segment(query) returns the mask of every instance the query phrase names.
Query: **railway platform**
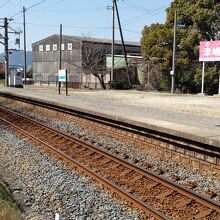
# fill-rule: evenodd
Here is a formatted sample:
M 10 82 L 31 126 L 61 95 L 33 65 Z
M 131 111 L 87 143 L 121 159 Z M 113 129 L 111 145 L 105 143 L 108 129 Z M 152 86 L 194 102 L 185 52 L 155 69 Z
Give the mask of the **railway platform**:
M 89 113 L 140 126 L 154 130 L 198 141 L 206 144 L 210 144 L 215 146 L 220 147 L 220 97 L 200 97 L 195 95 L 191 96 L 187 95 L 174 95 L 154 93 L 149 93 L 134 91 L 98 91 L 84 90 L 80 91 L 74 90 L 70 91 L 68 96 L 65 95 L 65 91 L 62 91 L 60 96 L 56 88 L 26 86 L 25 89 L 9 88 L 1 87 L 0 92 L 10 93 L 25 97 L 29 97 L 33 99 L 47 101 L 45 102 L 66 106 L 66 107 Z
M 105 91 L 83 90 L 70 90 L 68 96 L 65 95 L 65 90 L 61 91 L 61 95 L 58 94 L 58 88 L 50 88 L 43 86 L 27 86 L 23 89 L 13 88 L 7 88 L 2 86 L 0 89 L 0 94 L 9 94 L 14 95 L 32 100 L 42 101 L 46 103 L 70 109 L 99 117 L 106 118 L 117 122 L 131 125 L 154 133 L 163 134 L 166 140 L 166 144 L 157 137 L 157 140 L 152 139 L 148 147 L 153 149 L 157 152 L 165 157 L 170 157 L 191 164 L 193 168 L 199 169 L 201 168 L 208 171 L 211 169 L 214 172 L 220 173 L 220 161 L 219 157 L 220 153 L 220 98 L 216 96 L 211 96 L 183 95 L 175 95 L 156 93 L 150 93 L 135 91 L 113 91 L 109 90 Z M 169 143 L 176 139 L 176 145 Z M 184 147 L 180 146 L 185 140 Z

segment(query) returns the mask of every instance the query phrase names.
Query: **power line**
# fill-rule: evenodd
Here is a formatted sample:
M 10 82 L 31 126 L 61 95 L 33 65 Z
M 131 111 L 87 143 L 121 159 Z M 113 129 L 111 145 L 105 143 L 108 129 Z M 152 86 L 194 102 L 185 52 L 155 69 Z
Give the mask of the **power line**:
M 124 23 L 124 25 L 127 25 L 131 23 L 129 22 L 133 23 L 133 19 L 136 23 L 136 19 L 138 21 L 144 19 L 145 19 L 146 16 L 153 13 L 153 12 L 160 11 L 167 7 L 168 6 L 165 6 L 155 9 L 150 10 L 147 12 L 143 14 L 132 18 L 124 21 L 128 23 Z M 138 18 L 143 18 L 141 19 Z
M 123 24 L 123 27 L 137 22 L 147 18 L 147 17 L 151 17 L 156 15 L 160 13 L 162 12 L 160 12 L 156 13 L 152 14 L 154 12 L 163 10 L 163 9 L 167 7 L 168 6 L 163 6 L 165 7 L 156 8 L 158 9 L 151 10 L 148 12 L 138 16 L 134 17 L 130 19 L 125 20 Z M 95 31 L 89 32 L 89 34 L 99 34 L 107 32 L 110 28 L 111 29 L 110 25 L 109 27 L 105 27 L 101 28 L 100 29 Z M 153 15 L 148 16 L 146 16 L 150 14 L 151 14 Z M 103 30 L 103 29 L 107 29 L 108 30 Z
M 7 0 L 6 2 L 1 5 L 0 4 L 0 8 L 4 7 L 5 5 L 11 1 L 12 0 Z
M 50 7 L 55 5 L 60 2 L 64 1 L 66 0 L 58 0 L 50 4 L 45 6 L 46 7 L 41 8 L 38 10 L 32 11 L 32 13 L 36 13 L 36 12 L 44 10 Z
M 161 13 L 161 11 L 165 8 L 162 9 L 161 7 L 160 11 L 151 15 L 146 17 L 145 15 L 143 18 L 137 19 L 133 21 L 126 23 L 123 25 L 125 26 L 138 22 L 147 18 L 148 18 L 152 17 Z
M 134 33 L 140 35 L 141 33 L 142 32 L 138 32 L 124 28 L 122 28 L 123 30 L 129 32 Z
M 28 10 L 41 4 L 46 1 L 48 0 L 42 0 L 33 5 L 25 9 Z
M 64 28 L 73 28 L 78 29 L 76 28 L 83 29 L 103 29 L 110 28 L 106 26 L 106 27 L 90 26 L 75 26 L 67 25 L 63 25 Z M 45 24 L 40 23 L 36 23 L 26 22 L 26 24 L 35 26 L 39 26 L 44 27 L 42 26 L 49 27 L 56 27 L 57 29 L 57 25 L 55 24 L 47 24 L 43 23 Z M 14 24 L 18 24 L 20 25 L 24 23 L 16 22 L 10 22 Z
M 137 11 L 151 11 L 149 9 L 142 5 L 136 3 L 138 2 L 134 1 L 136 2 L 130 0 L 126 1 L 128 5 L 131 5 L 129 6 L 125 7 L 129 9 L 130 8 Z
M 129 1 L 130 1 L 131 5 L 134 6 L 135 5 L 140 8 L 144 8 L 145 7 L 141 5 L 135 1 L 132 1 L 134 0 L 128 0 L 128 5 L 129 3 Z
M 47 1 L 48 0 L 42 0 L 33 5 L 26 8 L 26 11 L 41 4 Z M 13 18 L 23 13 L 23 9 L 22 11 L 18 12 L 9 18 Z
M 65 13 L 80 13 L 85 12 L 85 14 L 88 10 L 90 12 L 92 11 L 105 10 L 105 7 L 95 7 L 87 8 L 83 7 L 85 8 L 76 8 L 72 9 L 69 11 L 66 10 Z M 56 1 L 53 3 L 41 8 L 37 9 L 33 11 L 32 12 L 32 13 L 36 13 L 41 12 L 46 9 L 51 7 L 60 2 L 64 1 L 66 0 L 59 0 L 57 1 Z M 53 12 L 56 13 L 57 13 L 57 11 Z

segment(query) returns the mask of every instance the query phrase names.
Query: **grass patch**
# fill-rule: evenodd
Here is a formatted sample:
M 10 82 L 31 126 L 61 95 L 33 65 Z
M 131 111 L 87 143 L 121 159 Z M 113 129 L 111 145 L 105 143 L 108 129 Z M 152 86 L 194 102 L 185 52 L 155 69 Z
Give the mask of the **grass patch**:
M 0 79 L 0 84 L 4 84 L 5 80 L 4 79 Z
M 19 207 L 16 202 L 11 192 L 8 188 L 6 184 L 2 181 L 0 179 L 0 219 L 3 220 L 23 220 L 22 216 L 21 215 Z

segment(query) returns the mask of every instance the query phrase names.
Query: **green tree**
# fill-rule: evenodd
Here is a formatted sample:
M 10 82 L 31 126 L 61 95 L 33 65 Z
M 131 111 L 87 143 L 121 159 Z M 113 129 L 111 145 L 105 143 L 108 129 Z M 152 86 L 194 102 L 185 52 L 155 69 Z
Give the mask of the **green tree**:
M 177 11 L 177 46 L 176 69 L 176 88 L 184 92 L 188 92 L 192 93 L 199 92 L 201 87 L 201 62 L 199 62 L 199 42 L 202 40 L 215 40 L 219 38 L 220 28 L 220 0 L 175 0 L 167 10 L 167 18 L 165 24 L 155 24 L 145 27 L 142 33 L 142 41 L 141 39 L 143 56 L 147 61 L 153 56 L 157 58 L 153 61 L 158 64 L 161 70 L 163 75 L 161 83 L 161 89 L 166 90 L 170 90 L 170 78 L 169 74 L 172 64 L 173 25 L 174 23 L 174 12 Z M 207 82 L 205 88 L 207 93 L 212 94 L 217 92 L 217 87 L 218 73 L 220 66 L 217 62 L 213 63 L 209 62 L 207 66 L 206 71 L 206 78 Z
M 145 26 L 144 30 L 143 31 L 143 36 L 141 40 L 142 50 L 143 57 L 147 60 L 148 60 L 152 63 L 158 64 L 162 73 L 162 88 L 166 90 L 168 89 L 169 85 L 169 74 L 171 65 L 172 55 L 172 32 L 168 26 L 160 24 L 154 24 L 149 27 Z

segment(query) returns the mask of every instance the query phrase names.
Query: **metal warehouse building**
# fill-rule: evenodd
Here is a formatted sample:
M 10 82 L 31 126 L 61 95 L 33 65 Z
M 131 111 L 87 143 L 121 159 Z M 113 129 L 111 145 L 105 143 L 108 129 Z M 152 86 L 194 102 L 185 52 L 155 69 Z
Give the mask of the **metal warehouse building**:
M 106 40 L 94 38 L 90 38 L 71 36 L 63 35 L 62 38 L 61 50 L 62 58 L 62 68 L 67 69 L 68 77 L 68 81 L 72 87 L 79 88 L 81 85 L 92 88 L 99 88 L 100 86 L 97 78 L 90 74 L 85 74 L 83 71 L 83 60 L 86 59 L 85 52 L 85 48 L 89 41 L 92 45 L 107 48 L 106 53 L 106 57 L 103 57 L 103 60 L 105 60 L 105 67 L 107 67 L 106 58 L 111 52 L 111 40 Z M 53 35 L 32 44 L 33 60 L 33 76 L 35 84 L 40 83 L 57 84 L 57 75 L 59 68 L 60 60 L 60 56 L 59 35 Z M 132 42 L 125 42 L 125 47 L 128 55 L 135 56 L 140 56 L 141 50 L 140 43 Z M 123 54 L 122 45 L 120 41 L 115 41 L 115 54 L 119 56 Z M 110 79 L 110 71 L 108 68 L 105 77 L 105 83 L 108 83 Z M 115 72 L 113 79 L 117 78 L 116 74 Z

